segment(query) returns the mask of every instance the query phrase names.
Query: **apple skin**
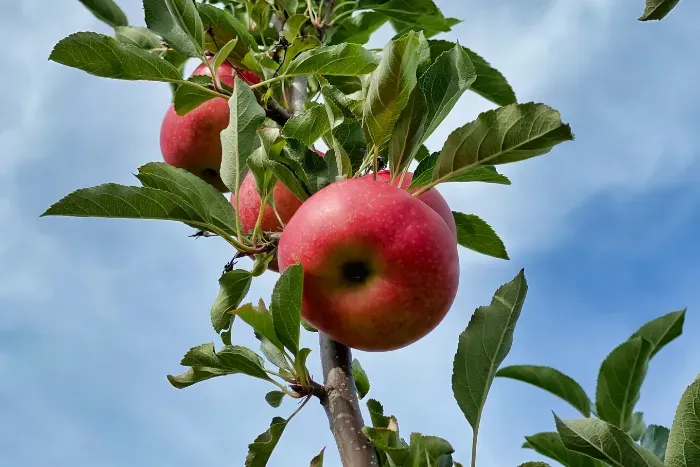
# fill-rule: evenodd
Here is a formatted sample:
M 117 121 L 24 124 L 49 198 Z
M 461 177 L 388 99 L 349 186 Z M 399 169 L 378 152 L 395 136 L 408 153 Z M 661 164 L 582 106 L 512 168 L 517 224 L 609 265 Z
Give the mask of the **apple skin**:
M 278 247 L 279 267 L 283 271 L 291 265 L 300 262 L 304 270 L 302 315 L 311 324 L 335 340 L 352 348 L 367 351 L 387 351 L 402 348 L 424 337 L 442 321 L 455 299 L 459 281 L 459 261 L 456 242 L 449 228 L 435 211 L 403 190 L 388 184 L 358 178 L 338 181 L 317 192 L 302 205 L 284 229 Z
M 455 220 L 451 209 L 446 201 L 436 188 L 432 188 L 416 198 L 423 202 L 434 210 L 444 221 L 452 233 L 455 239 L 457 239 L 457 232 Z M 377 171 L 376 181 L 387 183 L 391 182 L 391 175 L 389 170 Z M 413 173 L 407 172 L 401 184 L 401 188 L 406 190 L 412 181 Z M 360 178 L 374 179 L 374 174 L 371 173 Z M 399 177 L 391 183 L 394 186 L 398 186 Z M 419 189 L 412 189 L 407 191 L 412 194 Z
M 229 124 L 229 108 L 227 100 L 223 98 L 214 98 L 202 104 L 182 117 L 177 114 L 172 103 L 167 111 L 162 122 L 160 137 L 160 145 L 164 161 L 170 165 L 184 169 L 198 176 L 222 192 L 229 192 L 219 176 L 222 154 L 220 134 Z M 217 71 L 220 81 L 229 86 L 233 87 L 236 73 L 232 66 L 224 62 Z M 250 84 L 260 83 L 260 78 L 252 72 L 244 71 L 239 76 Z M 194 70 L 193 75 L 203 75 L 212 76 L 209 68 L 203 63 Z
M 249 171 L 245 177 L 239 189 L 239 196 L 238 211 L 242 227 L 245 232 L 252 230 L 255 226 L 259 213 L 262 200 L 256 188 L 255 181 L 253 173 Z M 285 224 L 289 221 L 302 204 L 302 201 L 297 198 L 284 184 L 278 181 L 273 188 L 273 197 L 277 211 L 280 217 Z M 271 205 L 267 204 L 263 210 L 263 215 L 261 225 L 262 231 L 274 232 L 278 232 L 282 231 L 282 226 L 277 218 Z M 233 207 L 236 208 L 236 199 L 234 193 L 231 192 L 230 201 Z

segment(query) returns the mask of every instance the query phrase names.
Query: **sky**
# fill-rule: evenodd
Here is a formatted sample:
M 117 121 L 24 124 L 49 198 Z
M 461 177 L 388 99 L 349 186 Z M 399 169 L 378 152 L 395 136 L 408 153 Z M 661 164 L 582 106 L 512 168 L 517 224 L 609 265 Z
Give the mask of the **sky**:
M 402 433 L 418 432 L 444 437 L 456 448 L 455 459 L 469 463 L 472 431 L 450 392 L 451 367 L 458 340 L 476 306 L 488 304 L 494 291 L 524 267 L 530 289 L 506 364 L 550 365 L 577 379 L 593 397 L 599 363 L 642 324 L 662 314 L 688 307 L 685 334 L 653 358 L 638 406 L 647 422 L 670 426 L 678 399 L 700 370 L 700 348 L 691 336 L 700 332 L 700 242 L 700 156 L 695 137 L 700 121 L 700 65 L 692 58 L 700 43 L 700 5 L 683 1 L 663 22 L 639 23 L 644 1 L 558 0 L 437 0 L 445 15 L 465 19 L 444 37 L 474 49 L 507 76 L 521 102 L 543 102 L 559 110 L 577 137 L 542 157 L 501 168 L 513 185 L 448 184 L 439 188 L 454 210 L 479 215 L 493 226 L 508 247 L 510 262 L 460 251 L 460 292 L 448 316 L 433 333 L 405 349 L 386 353 L 355 352 L 372 381 L 371 396 L 398 418 Z M 273 410 L 263 400 L 268 384 L 239 375 L 215 379 L 181 391 L 171 387 L 164 376 L 181 372 L 179 361 L 189 347 L 215 340 L 208 313 L 218 289 L 217 279 L 233 252 L 219 238 L 191 240 L 189 227 L 169 222 L 38 217 L 48 206 L 75 189 L 111 182 L 137 184 L 132 175 L 141 164 L 160 159 L 159 129 L 171 92 L 166 84 L 100 79 L 46 60 L 59 39 L 77 31 L 110 32 L 76 1 L 25 0 L 3 3 L 0 19 L 0 90 L 0 464 L 16 467 L 63 466 L 243 465 L 249 443 L 267 428 L 273 416 L 288 416 L 296 406 L 292 400 Z M 542 457 L 520 448 L 524 436 L 554 429 L 552 410 L 563 418 L 577 418 L 574 410 L 553 396 L 519 382 L 496 379 L 487 400 L 479 440 L 477 466 L 507 467 Z M 268 466 L 305 465 L 326 445 L 326 466 L 340 466 L 321 406 L 311 402 L 288 427 Z M 437 151 L 450 132 L 493 106 L 468 92 L 427 143 Z M 276 276 L 268 272 L 251 286 L 250 299 L 269 299 Z M 143 24 L 139 0 L 120 0 L 132 23 Z M 303 344 L 315 350 L 309 358 L 312 374 L 320 376 L 315 335 L 304 333 Z M 250 330 L 238 324 L 233 335 L 236 343 L 258 348 Z M 371 47 L 382 47 L 391 34 L 384 28 L 372 39 Z

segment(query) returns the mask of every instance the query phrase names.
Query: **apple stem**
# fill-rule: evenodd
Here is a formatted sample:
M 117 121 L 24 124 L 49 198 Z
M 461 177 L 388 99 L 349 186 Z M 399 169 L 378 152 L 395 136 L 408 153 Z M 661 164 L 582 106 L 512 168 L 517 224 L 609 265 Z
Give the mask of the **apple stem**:
M 379 148 L 379 145 L 375 145 L 374 147 L 373 168 L 373 180 L 376 181 L 377 174 L 378 170 Z
M 352 356 L 349 348 L 333 340 L 324 333 L 319 332 L 319 337 L 321 360 L 324 378 L 325 397 L 321 399 L 321 403 L 325 410 L 331 431 L 337 444 L 343 467 L 375 467 L 379 465 L 377 456 L 373 446 L 362 430 L 364 423 L 355 386 L 352 370 Z

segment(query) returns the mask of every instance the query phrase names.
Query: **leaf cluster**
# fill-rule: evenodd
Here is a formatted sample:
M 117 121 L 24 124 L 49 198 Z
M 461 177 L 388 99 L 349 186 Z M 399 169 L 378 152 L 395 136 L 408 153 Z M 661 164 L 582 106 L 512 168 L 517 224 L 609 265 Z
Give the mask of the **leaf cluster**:
M 650 362 L 659 351 L 682 334 L 686 310 L 682 309 L 657 318 L 645 324 L 611 352 L 603 361 L 598 372 L 595 403 L 587 394 L 580 384 L 562 372 L 551 367 L 534 365 L 515 365 L 501 368 L 495 376 L 521 381 L 542 389 L 566 401 L 582 415 L 581 419 L 565 420 L 554 414 L 556 431 L 539 433 L 527 437 L 523 447 L 531 449 L 568 467 L 594 467 L 606 465 L 621 467 L 651 467 L 700 465 L 700 412 L 697 403 L 700 380 L 696 380 L 683 394 L 671 429 L 657 425 L 645 425 L 642 412 L 634 411 Z

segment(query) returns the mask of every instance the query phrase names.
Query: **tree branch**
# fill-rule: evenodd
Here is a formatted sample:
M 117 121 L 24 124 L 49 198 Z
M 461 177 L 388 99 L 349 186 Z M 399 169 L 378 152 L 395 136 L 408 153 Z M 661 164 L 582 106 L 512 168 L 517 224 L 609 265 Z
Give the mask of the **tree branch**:
M 343 467 L 377 467 L 379 463 L 373 446 L 362 431 L 364 424 L 360 408 L 351 367 L 352 358 L 350 349 L 319 332 L 319 338 L 320 350 L 326 396 L 321 402 L 326 412 L 330 427 L 337 444 Z
M 273 98 L 270 98 L 267 103 L 265 109 L 267 117 L 276 122 L 282 126 L 291 118 L 291 114 L 283 107 Z
M 364 424 L 352 372 L 352 356 L 349 348 L 331 339 L 323 333 L 319 332 L 320 353 L 324 379 L 324 391 L 314 390 L 326 412 L 330 428 L 336 441 L 343 467 L 375 467 L 379 465 L 374 448 L 362 431 Z M 307 77 L 296 77 L 291 80 L 289 92 L 290 108 L 294 114 L 303 112 L 307 97 Z
M 306 76 L 298 76 L 291 80 L 289 88 L 289 104 L 293 114 L 297 114 L 304 111 L 307 98 L 307 80 Z

